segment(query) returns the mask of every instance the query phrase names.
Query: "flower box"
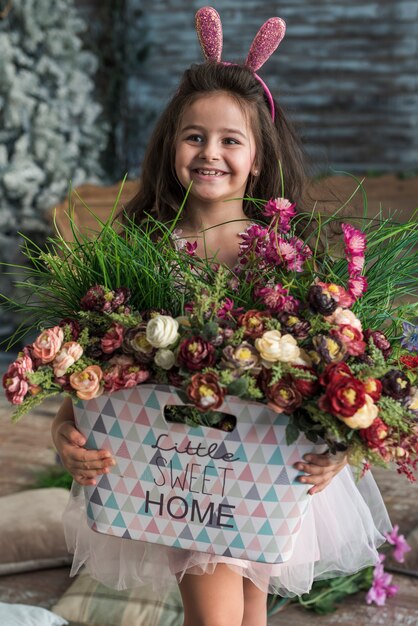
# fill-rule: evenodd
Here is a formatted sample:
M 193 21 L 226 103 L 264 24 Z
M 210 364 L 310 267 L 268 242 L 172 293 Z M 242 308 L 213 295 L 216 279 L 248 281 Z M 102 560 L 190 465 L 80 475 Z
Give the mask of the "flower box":
M 269 409 L 265 404 L 243 401 L 233 396 L 227 396 L 220 410 L 237 418 L 236 428 L 229 432 L 203 426 L 189 427 L 182 423 L 167 422 L 163 415 L 165 406 L 183 404 L 174 387 L 159 385 L 144 384 L 86 401 L 79 401 L 75 406 L 76 425 L 88 439 L 86 447 L 95 449 L 104 448 L 112 452 L 117 463 L 110 473 L 99 477 L 96 486 L 85 487 L 88 524 L 95 531 L 120 537 L 269 563 L 280 563 L 289 559 L 305 513 L 309 504 L 308 486 L 295 480 L 298 473 L 292 465 L 307 452 L 324 450 L 323 446 L 315 445 L 302 435 L 290 446 L 286 445 L 285 430 L 288 418 Z

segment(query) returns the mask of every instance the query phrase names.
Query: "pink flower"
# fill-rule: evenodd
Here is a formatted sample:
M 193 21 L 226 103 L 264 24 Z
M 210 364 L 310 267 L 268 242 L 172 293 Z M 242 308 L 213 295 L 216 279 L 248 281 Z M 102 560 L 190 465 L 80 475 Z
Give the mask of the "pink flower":
M 348 354 L 352 356 L 357 356 L 364 353 L 367 345 L 365 341 L 363 341 L 363 333 L 356 328 L 350 325 L 342 325 L 337 328 L 331 330 L 329 335 L 336 337 L 345 344 Z
M 263 257 L 266 244 L 266 238 L 268 233 L 268 229 L 257 224 L 252 224 L 246 228 L 244 232 L 240 233 L 241 238 L 239 255 L 241 259 L 241 263 L 252 252 L 258 257 Z
M 261 298 L 264 304 L 270 309 L 275 312 L 283 312 L 294 313 L 298 311 L 300 305 L 299 301 L 289 294 L 289 290 L 285 288 L 279 283 L 271 287 L 267 287 L 256 289 L 255 295 Z
M 225 299 L 222 306 L 217 312 L 217 317 L 221 319 L 223 319 L 228 316 L 228 314 L 233 313 L 234 302 L 233 300 L 229 298 L 225 298 Z
M 325 283 L 318 281 L 316 284 L 320 286 L 324 292 L 332 296 L 333 299 L 336 300 L 340 307 L 349 308 L 354 302 L 353 297 L 342 287 L 338 285 L 331 283 Z
M 350 276 L 361 273 L 362 269 L 363 270 L 365 258 L 363 255 L 357 255 L 350 257 L 348 264 L 348 271 Z
M 56 356 L 52 364 L 55 376 L 58 378 L 64 376 L 70 366 L 74 364 L 83 354 L 83 348 L 76 342 L 73 341 L 64 343 L 61 349 Z
M 395 525 L 390 533 L 384 533 L 387 540 L 391 545 L 395 546 L 394 550 L 393 555 L 396 561 L 403 563 L 405 553 L 411 551 L 411 548 L 405 539 L 404 535 L 398 535 L 399 525 Z
M 102 338 L 101 341 L 101 348 L 104 353 L 109 354 L 113 352 L 119 348 L 122 344 L 124 335 L 124 327 L 118 323 L 114 323 Z
M 344 236 L 344 240 L 346 248 L 346 252 L 350 257 L 358 255 L 363 255 L 366 249 L 366 235 L 361 231 L 355 228 L 349 224 L 342 224 L 342 228 Z
M 373 602 L 379 606 L 385 605 L 386 599 L 395 595 L 399 591 L 399 586 L 391 584 L 392 580 L 392 576 L 388 574 L 384 571 L 383 563 L 385 556 L 383 555 L 379 555 L 379 562 L 374 569 L 372 586 L 366 596 L 366 600 L 367 604 L 371 604 Z
M 296 215 L 295 204 L 284 198 L 277 198 L 275 199 L 271 199 L 264 205 L 263 215 L 267 217 L 272 217 L 271 224 L 271 228 L 277 228 L 278 231 L 282 233 L 288 233 L 290 229 L 290 221 Z
M 83 400 L 88 400 L 100 396 L 103 392 L 103 388 L 101 385 L 101 381 L 103 377 L 103 373 L 100 367 L 96 365 L 90 365 L 82 371 L 71 374 L 70 379 L 70 385 L 76 392 L 77 397 Z
M 362 276 L 354 276 L 349 278 L 348 283 L 348 291 L 353 297 L 356 300 L 362 296 L 366 292 L 367 288 L 367 281 L 366 277 Z
M 344 325 L 349 325 L 361 332 L 362 330 L 362 326 L 361 322 L 351 310 L 347 309 L 343 309 L 342 307 L 338 307 L 331 315 L 326 317 L 326 321 L 333 325 L 341 326 Z
M 55 327 L 47 329 L 40 334 L 33 344 L 33 352 L 34 356 L 41 360 L 42 365 L 53 361 L 56 355 L 61 348 L 64 338 L 63 329 L 56 325 Z
M 15 405 L 23 404 L 22 403 L 25 397 L 30 390 L 30 386 L 25 375 L 32 372 L 32 361 L 29 356 L 21 355 L 17 360 L 10 364 L 6 372 L 3 376 L 3 386 L 5 390 L 5 394 L 9 402 Z
M 190 242 L 187 241 L 185 245 L 185 252 L 190 256 L 195 256 L 195 254 L 197 247 L 197 241 L 193 242 L 194 243 Z

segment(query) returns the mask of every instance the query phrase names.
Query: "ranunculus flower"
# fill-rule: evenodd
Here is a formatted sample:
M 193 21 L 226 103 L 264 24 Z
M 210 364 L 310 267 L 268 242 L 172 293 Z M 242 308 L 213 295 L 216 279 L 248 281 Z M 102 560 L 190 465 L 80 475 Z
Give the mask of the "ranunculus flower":
M 156 365 L 161 368 L 165 370 L 170 370 L 174 366 L 176 358 L 173 352 L 169 349 L 161 348 L 155 354 L 154 360 Z
M 344 343 L 336 337 L 319 334 L 312 339 L 315 350 L 323 362 L 328 363 L 333 363 L 341 361 L 344 357 L 346 353 L 346 348 Z
M 44 364 L 52 362 L 63 344 L 64 336 L 63 329 L 56 325 L 55 327 L 44 330 L 38 337 L 33 344 L 32 350 L 35 357 L 37 357 Z
M 389 357 L 392 351 L 391 344 L 382 331 L 378 330 L 367 329 L 364 333 L 364 339 L 368 342 L 370 338 L 372 338 L 374 345 L 382 352 L 385 359 Z
M 341 416 L 338 416 L 346 425 L 353 429 L 366 429 L 372 425 L 373 421 L 377 418 L 378 412 L 378 407 L 374 403 L 371 397 L 366 394 L 365 397 L 365 404 L 357 410 L 355 414 L 350 417 L 346 418 Z
M 103 377 L 105 390 L 110 393 L 123 389 L 131 388 L 148 380 L 150 374 L 148 370 L 132 362 L 125 362 L 121 359 L 114 359 L 112 361 L 112 366 L 104 372 Z M 125 359 L 129 359 L 126 355 L 122 355 Z
M 364 353 L 367 345 L 363 338 L 362 332 L 350 325 L 342 325 L 332 329 L 331 328 L 330 335 L 337 338 L 345 345 L 347 353 L 351 356 L 358 356 Z
M 97 285 L 92 286 L 80 300 L 81 308 L 85 310 L 95 311 L 102 312 L 106 303 L 105 292 L 105 288 L 101 285 L 95 284 Z
M 317 378 L 311 379 L 307 379 L 297 378 L 292 375 L 292 380 L 293 384 L 300 393 L 304 398 L 308 398 L 314 396 L 318 392 L 319 388 L 319 383 Z M 309 367 L 296 365 L 298 366 L 294 366 L 315 376 L 316 376 L 315 370 Z
M 332 315 L 326 317 L 326 321 L 333 325 L 339 326 L 348 325 L 362 332 L 362 326 L 361 322 L 351 310 L 338 307 L 333 313 Z
M 381 446 L 383 440 L 387 437 L 388 433 L 388 426 L 378 417 L 376 417 L 369 427 L 360 429 L 359 433 L 362 439 L 366 442 L 368 447 L 373 449 Z
M 259 364 L 259 355 L 256 349 L 252 345 L 247 342 L 243 342 L 237 346 L 228 345 L 224 348 L 222 354 L 223 354 L 222 363 L 226 368 L 241 370 L 249 370 Z
M 113 323 L 109 330 L 105 334 L 101 339 L 101 348 L 104 354 L 110 354 L 114 352 L 121 347 L 123 341 L 124 335 L 124 328 L 121 324 L 117 323 Z
M 265 330 L 265 319 L 271 317 L 269 313 L 264 311 L 253 310 L 249 310 L 244 314 L 240 315 L 237 320 L 239 325 L 245 328 L 244 336 L 254 338 L 252 339 L 258 338 L 262 336 Z
M 126 331 L 124 337 L 122 345 L 122 351 L 135 354 L 136 361 L 146 364 L 149 363 L 153 360 L 156 350 L 149 342 L 146 337 L 146 324 L 140 324 L 138 327 L 132 328 Z
M 166 348 L 175 343 L 178 338 L 178 330 L 179 324 L 175 319 L 167 315 L 157 315 L 148 321 L 146 329 L 146 338 L 151 345 L 156 348 Z
M 178 358 L 179 362 L 188 370 L 197 371 L 211 366 L 215 363 L 216 355 L 215 347 L 209 342 L 200 337 L 196 336 L 185 340 L 179 345 Z
M 70 367 L 81 357 L 83 353 L 83 349 L 79 343 L 73 341 L 64 343 L 62 347 L 56 356 L 52 363 L 54 374 L 57 378 L 64 376 L 68 369 Z
M 382 385 L 380 380 L 372 378 L 368 378 L 364 384 L 366 394 L 369 395 L 376 403 L 380 399 L 382 391 Z
M 27 375 L 33 371 L 32 366 L 32 361 L 30 357 L 26 355 L 21 355 L 18 359 L 9 365 L 7 370 L 3 377 L 2 381 L 6 397 L 8 401 L 15 405 L 21 404 L 29 391 L 30 393 L 30 385 L 27 379 Z
M 300 353 L 300 348 L 298 347 L 296 339 L 291 334 L 282 335 L 278 330 L 271 330 L 264 333 L 262 337 L 255 340 L 255 346 L 263 360 L 272 363 L 279 361 L 284 362 L 291 362 L 297 359 Z
M 281 326 L 281 328 L 284 332 L 292 334 L 296 339 L 302 340 L 308 338 L 311 327 L 311 323 L 307 320 L 303 319 L 296 314 L 287 312 L 283 312 L 280 316 L 279 319 Z
M 353 303 L 353 299 L 351 295 L 342 287 L 338 285 L 331 283 L 325 283 L 318 281 L 316 284 L 322 288 L 324 292 L 328 293 L 331 297 L 335 299 L 340 307 L 350 307 Z
M 337 309 L 338 305 L 337 300 L 332 297 L 328 292 L 324 290 L 318 285 L 312 285 L 308 292 L 307 298 L 307 302 L 310 308 L 315 312 L 325 316 L 329 316 Z
M 333 377 L 327 387 L 324 395 L 320 398 L 319 403 L 320 408 L 338 417 L 346 418 L 354 416 L 357 411 L 366 404 L 366 396 L 363 383 L 355 377 L 342 375 Z
M 187 389 L 187 394 L 198 410 L 205 412 L 205 411 L 218 409 L 222 405 L 226 390 L 220 386 L 218 377 L 215 373 L 198 374 L 193 375 Z
M 103 373 L 100 367 L 96 365 L 90 365 L 82 371 L 71 374 L 70 381 L 71 386 L 76 392 L 77 397 L 83 400 L 88 400 L 100 396 L 103 392 L 103 388 L 101 385 L 101 381 L 103 377 Z
M 266 387 L 266 394 L 268 401 L 268 406 L 277 413 L 282 413 L 291 414 L 296 409 L 302 405 L 303 399 L 302 395 L 293 383 L 291 377 L 286 376 L 274 384 Z
M 335 377 L 345 376 L 352 377 L 352 372 L 349 366 L 344 362 L 338 362 L 336 363 L 330 363 L 326 366 L 319 379 L 320 384 L 326 387 L 331 381 Z
M 396 400 L 401 400 L 407 397 L 410 393 L 411 385 L 406 375 L 400 370 L 393 369 L 386 373 L 381 380 L 383 394 L 388 396 Z

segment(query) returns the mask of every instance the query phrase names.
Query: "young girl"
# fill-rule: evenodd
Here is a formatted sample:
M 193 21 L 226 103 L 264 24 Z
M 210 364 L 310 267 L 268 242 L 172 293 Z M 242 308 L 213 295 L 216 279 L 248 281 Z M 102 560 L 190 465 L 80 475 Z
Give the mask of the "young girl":
M 281 108 L 272 98 L 268 89 L 251 67 L 223 63 L 207 54 L 209 61 L 186 70 L 177 91 L 158 122 L 144 160 L 141 189 L 127 207 L 128 214 L 140 223 L 149 212 L 165 223 L 172 222 L 190 184 L 191 189 L 179 226 L 182 238 L 197 242 L 197 254 L 234 266 L 237 260 L 241 233 L 255 216 L 253 205 L 242 200 L 246 196 L 265 198 L 278 197 L 280 189 L 279 161 L 282 165 L 287 197 L 300 203 L 303 196 L 304 171 L 302 153 L 297 139 Z M 352 572 L 377 561 L 377 548 L 384 540 L 382 533 L 390 528 L 385 508 L 371 476 L 367 476 L 356 486 L 345 457 L 311 454 L 295 465 L 302 473 L 298 480 L 313 486 L 308 491 L 313 497 L 290 561 L 279 565 L 257 563 L 102 535 L 87 528 L 83 491 L 75 486 L 64 522 L 70 548 L 74 553 L 73 574 L 84 564 L 94 577 L 111 586 L 131 587 L 150 582 L 163 587 L 172 582 L 178 582 L 184 606 L 184 626 L 266 626 L 266 596 L 268 591 L 285 595 L 298 595 L 308 591 L 314 577 L 325 577 Z M 65 466 L 79 485 L 95 485 L 95 477 L 108 472 L 114 461 L 107 451 L 85 450 L 85 436 L 75 429 L 71 401 L 65 400 L 52 426 L 53 440 Z

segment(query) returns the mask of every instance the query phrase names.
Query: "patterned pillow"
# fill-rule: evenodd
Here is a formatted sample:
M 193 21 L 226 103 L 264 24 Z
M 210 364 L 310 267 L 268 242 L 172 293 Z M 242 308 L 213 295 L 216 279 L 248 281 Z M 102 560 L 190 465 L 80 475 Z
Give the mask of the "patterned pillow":
M 109 588 L 92 579 L 86 572 L 82 572 L 52 609 L 57 614 L 70 621 L 94 626 L 182 626 L 183 620 L 183 612 L 180 594 L 177 589 L 164 595 L 153 591 L 150 587 L 142 587 L 134 590 L 118 591 Z

